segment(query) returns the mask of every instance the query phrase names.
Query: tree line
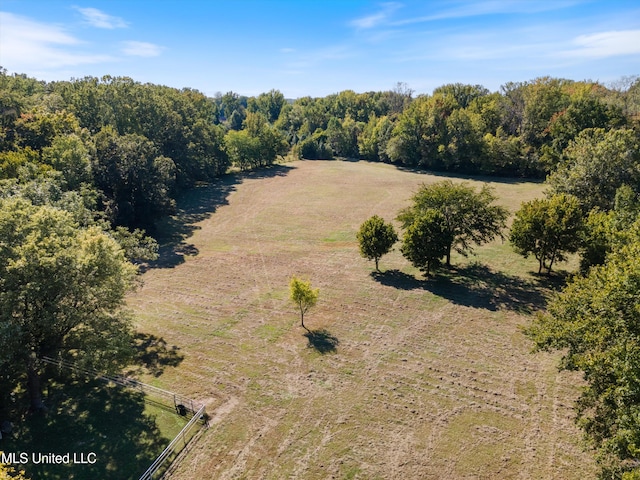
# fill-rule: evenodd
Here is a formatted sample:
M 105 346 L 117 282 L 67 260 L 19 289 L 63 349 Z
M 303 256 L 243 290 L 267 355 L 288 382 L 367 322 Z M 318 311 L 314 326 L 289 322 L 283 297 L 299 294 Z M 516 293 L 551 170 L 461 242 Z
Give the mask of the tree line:
M 157 244 L 151 237 L 155 220 L 174 211 L 177 195 L 199 182 L 208 182 L 234 168 L 241 170 L 269 166 L 285 155 L 307 159 L 348 157 L 440 171 L 546 178 L 550 187 L 546 197 L 521 205 L 507 236 L 516 253 L 537 259 L 538 273 L 548 273 L 570 253 L 580 253 L 581 271 L 527 330 L 538 349 L 564 349 L 563 368 L 583 370 L 588 385 L 578 404 L 579 419 L 603 466 L 603 478 L 628 476 L 637 473 L 640 390 L 638 331 L 640 172 L 640 78 L 630 77 L 608 87 L 595 82 L 545 78 L 503 85 L 498 93 L 477 85 L 450 84 L 418 97 L 403 83 L 385 92 L 356 93 L 348 90 L 321 98 L 304 97 L 291 101 L 275 90 L 250 98 L 231 92 L 211 98 L 195 90 L 140 83 L 125 77 L 85 78 L 59 82 L 45 82 L 1 70 L 0 75 L 0 393 L 0 412 L 12 403 L 9 393 L 23 385 L 34 411 L 43 408 L 38 358 L 44 355 L 66 357 L 87 365 L 116 370 L 131 358 L 132 321 L 123 310 L 125 293 L 136 286 L 137 264 L 157 257 Z M 474 247 L 504 233 L 507 216 L 488 187 L 477 191 L 463 183 L 447 181 L 421 188 L 397 218 L 404 231 L 401 252 L 429 276 L 451 261 L 452 250 L 465 255 Z M 362 255 L 377 262 L 399 238 L 393 227 L 377 216 L 364 222 L 358 235 Z M 318 295 L 305 283 L 290 286 L 303 322 L 305 310 L 314 304 Z
M 270 165 L 286 154 L 308 159 L 346 157 L 394 163 L 400 166 L 443 171 L 545 178 L 549 174 L 553 182 L 566 190 L 577 188 L 569 174 L 573 164 L 580 160 L 589 169 L 587 155 L 597 158 L 609 152 L 586 152 L 600 143 L 631 142 L 637 137 L 635 123 L 640 113 L 640 78 L 628 77 L 608 87 L 595 82 L 547 78 L 503 85 L 498 93 L 478 85 L 448 84 L 435 89 L 432 94 L 414 96 L 413 91 L 401 82 L 389 91 L 357 93 L 347 90 L 320 98 L 304 97 L 289 101 L 277 89 L 250 98 L 231 92 L 208 97 L 194 89 L 178 89 L 152 84 L 142 84 L 126 77 L 91 77 L 49 83 L 0 70 L 0 194 L 4 196 L 20 191 L 34 198 L 33 190 L 47 191 L 51 202 L 76 191 L 84 204 L 115 226 L 152 229 L 155 220 L 174 211 L 177 194 L 198 182 L 207 182 L 234 167 L 243 170 Z M 624 158 L 617 158 L 617 164 L 611 163 L 607 194 L 610 198 L 619 168 L 629 171 Z

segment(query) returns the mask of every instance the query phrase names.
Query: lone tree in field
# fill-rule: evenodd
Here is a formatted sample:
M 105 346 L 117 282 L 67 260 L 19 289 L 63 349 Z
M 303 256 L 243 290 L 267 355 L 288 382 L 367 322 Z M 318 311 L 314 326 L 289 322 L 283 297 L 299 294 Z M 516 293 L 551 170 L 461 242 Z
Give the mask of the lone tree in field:
M 69 213 L 49 206 L 35 206 L 24 200 L 0 200 L 0 370 L 12 373 L 13 381 L 25 381 L 32 411 L 44 408 L 40 384 L 40 360 L 42 356 L 61 357 L 73 360 L 84 366 L 90 366 L 114 372 L 130 358 L 132 340 L 130 320 L 122 310 L 125 295 L 135 284 L 136 267 L 127 261 L 121 247 L 98 227 L 80 228 Z
M 375 268 L 379 273 L 379 259 L 385 254 L 389 252 L 394 244 L 399 239 L 392 224 L 386 223 L 381 217 L 374 215 L 362 224 L 357 235 L 358 240 L 362 257 L 375 261 Z
M 310 330 L 304 325 L 304 314 L 317 303 L 319 293 L 319 289 L 312 289 L 310 282 L 306 282 L 293 276 L 290 282 L 290 298 L 295 305 L 299 308 L 301 317 L 301 326 L 308 331 Z
M 473 188 L 464 183 L 455 183 L 450 180 L 446 180 L 430 185 L 423 185 L 413 197 L 413 205 L 402 210 L 398 216 L 398 220 L 402 222 L 403 228 L 407 229 L 430 208 L 439 212 L 444 218 L 447 234 L 450 241 L 445 252 L 447 266 L 451 266 L 451 253 L 452 249 L 466 257 L 472 250 L 472 246 L 489 242 L 497 236 L 501 236 L 501 232 L 505 228 L 508 211 L 503 207 L 491 204 L 497 199 L 490 187 L 486 185 L 478 192 Z
M 547 199 L 536 199 L 522 204 L 521 208 L 516 212 L 510 235 L 510 242 L 516 252 L 526 258 L 532 253 L 539 262 L 539 274 L 545 269 L 550 273 L 554 262 L 565 260 L 566 253 L 575 253 L 581 245 L 582 232 L 584 228 L 584 220 L 579 200 L 575 196 L 563 194 L 557 194 Z
M 451 239 L 444 216 L 436 210 L 432 209 L 428 209 L 411 224 L 405 232 L 401 249 L 404 256 L 416 267 L 425 272 L 425 276 L 429 276 L 432 267 L 438 264 L 441 258 L 445 256 L 451 243 Z

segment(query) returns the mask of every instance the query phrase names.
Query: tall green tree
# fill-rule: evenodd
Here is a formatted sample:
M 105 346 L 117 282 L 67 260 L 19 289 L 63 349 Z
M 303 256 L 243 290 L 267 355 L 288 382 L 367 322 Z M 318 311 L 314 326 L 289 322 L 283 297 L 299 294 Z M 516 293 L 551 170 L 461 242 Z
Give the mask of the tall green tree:
M 392 162 L 427 168 L 442 169 L 446 167 L 446 153 L 449 142 L 447 121 L 449 117 L 459 106 L 452 95 L 437 94 L 431 97 L 422 96 L 415 99 L 399 117 L 395 125 L 392 136 L 387 146 L 387 153 Z
M 91 181 L 90 160 L 89 150 L 80 136 L 73 134 L 54 137 L 52 141 L 51 145 L 43 148 L 42 153 L 43 162 L 51 166 L 55 169 L 61 172 L 64 180 L 64 187 L 69 190 L 78 190 L 83 183 L 88 183 Z
M 610 255 L 604 265 L 593 267 L 586 276 L 578 276 L 548 305 L 547 314 L 538 316 L 526 331 L 540 351 L 561 350 L 563 355 L 560 365 L 561 369 L 583 371 L 586 384 L 576 405 L 578 422 L 590 444 L 595 448 L 602 471 L 600 475 L 602 479 L 637 478 L 640 473 L 637 460 L 640 456 L 640 321 L 640 303 L 638 297 L 640 290 L 640 219 L 628 230 L 628 241 Z
M 231 130 L 226 134 L 224 140 L 227 153 L 233 164 L 244 170 L 257 167 L 272 165 L 278 157 L 286 153 L 288 146 L 282 134 L 268 123 L 266 117 L 260 113 L 249 112 L 244 123 L 245 128 L 239 131 Z
M 629 185 L 623 185 L 616 192 L 614 210 L 605 212 L 597 208 L 592 209 L 587 216 L 580 252 L 581 256 L 581 269 L 584 274 L 592 265 L 600 265 L 604 263 L 608 254 L 620 244 L 625 242 L 627 231 L 640 216 L 640 193 L 636 193 Z
M 463 183 L 455 183 L 449 179 L 430 185 L 423 185 L 413 197 L 413 205 L 402 210 L 398 216 L 398 220 L 402 222 L 403 228 L 407 229 L 419 218 L 432 208 L 437 211 L 444 217 L 449 243 L 446 250 L 446 265 L 451 266 L 451 255 L 452 249 L 465 256 L 472 251 L 474 245 L 480 245 L 489 241 L 502 234 L 508 213 L 504 207 L 492 204 L 497 198 L 490 187 L 485 184 L 477 193 L 473 187 Z
M 572 100 L 571 104 L 565 110 L 558 112 L 552 117 L 548 129 L 551 140 L 550 145 L 543 148 L 542 160 L 551 171 L 561 161 L 563 151 L 580 132 L 588 128 L 602 128 L 609 129 L 624 126 L 625 118 L 620 109 L 606 104 L 602 100 L 592 97 L 580 97 Z
M 444 167 L 449 170 L 464 171 L 470 172 L 480 170 L 479 163 L 484 154 L 483 150 L 484 146 L 483 141 L 484 127 L 482 119 L 480 115 L 469 111 L 465 109 L 458 109 L 453 111 L 447 120 L 447 141 L 446 148 L 443 152 L 443 159 Z
M 382 217 L 374 215 L 362 224 L 357 234 L 361 256 L 370 260 L 374 260 L 376 270 L 379 271 L 379 259 L 384 255 L 389 252 L 398 239 L 398 237 L 392 224 L 386 223 Z
M 225 147 L 228 155 L 233 165 L 243 170 L 249 169 L 256 164 L 259 154 L 259 143 L 258 139 L 249 135 L 247 130 L 236 131 L 231 129 L 225 136 Z
M 407 228 L 403 238 L 401 250 L 404 256 L 417 268 L 425 272 L 425 276 L 429 276 L 432 269 L 447 253 L 452 242 L 451 232 L 449 230 L 444 215 L 437 210 L 428 208 Z
M 581 239 L 584 228 L 583 214 L 578 199 L 569 195 L 559 194 L 547 199 L 536 199 L 522 204 L 521 208 L 516 212 L 509 239 L 514 250 L 526 258 L 532 254 L 539 262 L 538 274 L 545 268 L 549 274 L 555 261 L 562 261 L 566 259 L 566 254 L 575 252 L 581 247 Z
M 466 108 L 470 106 L 472 102 L 490 94 L 490 91 L 481 85 L 470 85 L 459 83 L 447 84 L 436 88 L 433 92 L 434 95 L 440 94 L 443 95 L 447 95 L 453 97 L 460 108 Z
M 129 359 L 131 341 L 131 328 L 129 319 L 122 309 L 125 294 L 133 288 L 137 268 L 127 261 L 121 247 L 98 227 L 80 228 L 69 213 L 47 206 L 37 207 L 24 200 L 16 199 L 0 200 L 0 319 L 0 364 L 2 370 L 11 369 L 24 378 L 29 395 L 32 410 L 40 410 L 43 406 L 40 379 L 41 370 L 39 360 L 43 356 L 62 357 L 106 370 L 114 370 Z
M 96 154 L 92 164 L 95 185 L 105 194 L 107 200 L 106 211 L 113 225 L 123 225 L 131 228 L 152 226 L 155 219 L 174 210 L 175 203 L 170 194 L 175 180 L 175 163 L 169 158 L 159 155 L 154 144 L 141 135 L 134 134 L 118 135 L 111 127 L 105 127 L 96 136 Z
M 598 128 L 582 130 L 564 151 L 565 159 L 549 177 L 548 181 L 554 192 L 571 194 L 578 198 L 586 212 L 595 207 L 607 211 L 614 207 L 616 190 L 625 184 L 631 187 L 636 193 L 640 193 L 640 137 L 633 129 L 622 129 L 608 130 Z
M 319 289 L 313 289 L 310 282 L 306 282 L 293 276 L 290 281 L 290 300 L 296 305 L 300 312 L 301 320 L 301 326 L 308 331 L 310 330 L 304 325 L 304 315 L 309 309 L 316 305 L 319 294 Z
M 564 87 L 570 82 L 566 80 L 547 77 L 542 77 L 526 84 L 523 91 L 524 107 L 522 119 L 521 132 L 527 142 L 534 147 L 538 148 L 545 144 L 550 142 L 550 137 L 548 127 L 555 114 L 565 109 L 569 104 L 570 98 Z
M 278 90 L 271 89 L 269 92 L 260 94 L 258 97 L 252 97 L 248 99 L 247 106 L 247 110 L 250 112 L 258 112 L 263 114 L 270 123 L 274 123 L 279 117 L 282 109 L 286 103 L 284 95 Z

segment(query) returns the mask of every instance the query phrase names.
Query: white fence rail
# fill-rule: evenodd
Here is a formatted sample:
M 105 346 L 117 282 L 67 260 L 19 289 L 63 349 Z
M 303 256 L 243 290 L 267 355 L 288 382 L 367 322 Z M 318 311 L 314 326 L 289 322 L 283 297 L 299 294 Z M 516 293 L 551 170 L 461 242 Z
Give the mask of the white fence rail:
M 152 480 L 165 463 L 173 461 L 181 450 L 186 447 L 190 440 L 195 436 L 194 429 L 208 426 L 206 413 L 204 405 L 182 395 L 152 386 L 127 377 L 115 375 L 105 375 L 95 370 L 80 367 L 70 361 L 43 356 L 41 360 L 46 363 L 77 372 L 92 378 L 97 378 L 126 388 L 130 388 L 141 391 L 151 397 L 160 398 L 164 404 L 168 407 L 172 404 L 177 414 L 183 416 L 192 416 L 188 422 L 139 479 L 141 480 Z M 172 453 L 175 455 L 172 460 Z

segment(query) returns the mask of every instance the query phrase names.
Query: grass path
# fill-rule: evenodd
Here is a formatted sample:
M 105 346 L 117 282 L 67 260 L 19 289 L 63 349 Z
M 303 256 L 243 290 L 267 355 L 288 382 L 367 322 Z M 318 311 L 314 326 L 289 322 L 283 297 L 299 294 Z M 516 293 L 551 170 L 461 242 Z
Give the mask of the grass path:
M 420 184 L 438 181 L 442 177 L 402 171 L 388 165 L 362 162 L 307 161 L 288 164 L 263 172 L 223 179 L 216 185 L 197 189 L 181 202 L 181 215 L 165 224 L 171 245 L 164 248 L 161 266 L 144 273 L 144 286 L 128 299 L 141 330 L 178 347 L 185 360 L 147 381 L 208 403 L 215 421 L 177 470 L 174 478 L 259 479 L 306 478 L 418 479 L 441 478 L 590 478 L 596 472 L 592 459 L 581 450 L 571 408 L 579 378 L 556 370 L 557 356 L 530 353 L 531 345 L 520 330 L 549 293 L 530 272 L 537 265 L 513 254 L 507 244 L 499 240 L 481 248 L 469 259 L 453 258 L 459 269 L 427 282 L 395 251 L 380 260 L 384 275 L 372 276 L 373 264 L 359 257 L 355 234 L 360 224 L 374 213 L 392 221 Z M 318 305 L 308 313 L 305 323 L 339 341 L 335 353 L 322 354 L 308 345 L 294 308 L 288 303 L 288 279 L 294 274 L 310 280 L 321 291 Z M 492 183 L 503 204 L 515 212 L 520 203 L 542 194 L 542 184 L 481 178 Z

